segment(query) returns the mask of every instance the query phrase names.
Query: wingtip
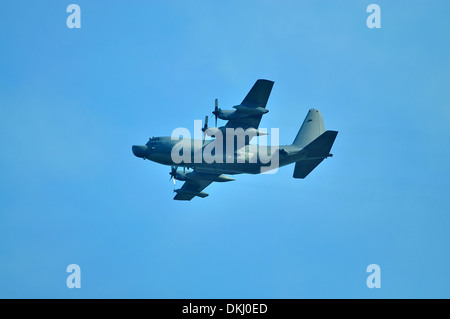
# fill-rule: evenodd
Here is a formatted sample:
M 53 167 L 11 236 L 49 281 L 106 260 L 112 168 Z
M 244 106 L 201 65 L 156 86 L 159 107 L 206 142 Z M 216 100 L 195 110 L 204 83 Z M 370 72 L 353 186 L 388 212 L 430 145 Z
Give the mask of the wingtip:
M 262 81 L 267 82 L 274 83 L 274 81 L 266 79 L 259 79 L 256 81 Z

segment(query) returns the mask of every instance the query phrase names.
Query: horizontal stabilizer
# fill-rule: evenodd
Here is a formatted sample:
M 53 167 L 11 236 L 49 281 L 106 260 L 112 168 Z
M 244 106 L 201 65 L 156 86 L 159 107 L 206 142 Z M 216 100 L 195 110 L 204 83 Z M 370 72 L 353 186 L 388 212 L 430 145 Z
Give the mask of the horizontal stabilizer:
M 324 160 L 322 159 L 314 159 L 310 160 L 305 160 L 297 162 L 295 166 L 293 177 L 295 178 L 299 178 L 303 179 L 304 178 L 316 167 Z
M 332 131 L 328 130 L 330 131 L 326 131 L 313 141 L 307 145 L 304 149 L 306 151 L 307 157 L 306 159 L 321 157 L 328 157 L 330 153 L 331 148 L 335 140 L 338 133 L 337 131 Z
M 304 178 L 322 162 L 327 157 L 331 156 L 330 151 L 333 144 L 338 133 L 337 131 L 326 131 L 313 141 L 306 146 L 303 151 L 305 152 L 306 156 L 304 159 L 297 162 L 296 163 L 293 176 L 295 178 Z

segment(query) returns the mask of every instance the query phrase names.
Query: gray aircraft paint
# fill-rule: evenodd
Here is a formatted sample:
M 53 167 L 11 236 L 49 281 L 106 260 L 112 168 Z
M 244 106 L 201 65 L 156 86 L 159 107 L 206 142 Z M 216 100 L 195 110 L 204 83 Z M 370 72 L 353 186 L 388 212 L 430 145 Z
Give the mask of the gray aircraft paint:
M 260 161 L 260 148 L 256 145 L 248 144 L 239 149 L 235 149 L 232 153 L 234 157 L 232 162 L 225 160 L 210 163 L 198 155 L 213 141 L 205 141 L 186 138 L 182 139 L 167 136 L 151 138 L 146 145 L 132 145 L 132 151 L 135 156 L 165 165 L 192 169 L 198 174 L 189 179 L 186 175 L 174 173 L 173 178 L 186 181 L 182 188 L 175 190 L 177 194 L 174 199 L 183 200 L 190 200 L 195 196 L 204 197 L 209 195 L 201 191 L 214 181 L 230 181 L 224 174 L 260 174 L 268 165 Z M 295 163 L 293 178 L 304 178 L 318 165 L 326 158 L 331 156 L 330 151 L 338 132 L 334 131 L 325 131 L 324 121 L 320 111 L 310 108 L 292 144 L 269 147 L 265 152 L 270 156 L 277 156 L 278 164 L 276 168 Z M 233 114 L 236 119 L 230 119 L 225 127 L 241 127 L 258 129 L 263 112 L 257 110 L 249 117 L 247 107 L 260 108 L 265 108 L 268 99 L 273 85 L 273 81 L 263 80 L 258 80 L 240 105 L 247 112 L 241 116 Z M 183 162 L 175 163 L 172 158 L 172 149 L 180 142 L 190 149 L 189 160 Z M 252 154 L 257 157 L 257 162 L 249 162 L 248 158 L 244 163 L 238 163 L 238 153 L 245 154 Z M 239 105 L 234 112 L 239 112 Z M 226 148 L 224 144 L 223 150 L 224 154 Z

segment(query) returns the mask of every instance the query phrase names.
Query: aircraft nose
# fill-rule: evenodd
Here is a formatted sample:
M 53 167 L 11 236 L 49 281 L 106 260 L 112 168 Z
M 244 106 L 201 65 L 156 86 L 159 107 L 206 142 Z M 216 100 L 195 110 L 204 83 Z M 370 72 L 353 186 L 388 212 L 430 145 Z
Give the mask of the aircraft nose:
M 142 158 L 146 156 L 147 150 L 147 146 L 139 145 L 133 145 L 132 147 L 132 151 L 135 156 L 138 157 Z

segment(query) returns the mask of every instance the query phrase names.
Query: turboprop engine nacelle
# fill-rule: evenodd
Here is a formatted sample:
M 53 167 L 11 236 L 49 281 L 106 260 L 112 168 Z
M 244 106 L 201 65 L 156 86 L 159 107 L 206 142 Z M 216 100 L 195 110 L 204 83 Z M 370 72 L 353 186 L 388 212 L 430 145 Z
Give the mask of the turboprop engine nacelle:
M 174 192 L 181 195 L 191 195 L 200 197 L 204 198 L 208 196 L 209 196 L 209 194 L 204 192 L 188 191 L 190 190 L 175 189 Z
M 260 115 L 265 114 L 269 112 L 267 109 L 260 107 L 258 107 L 254 108 L 242 105 L 237 105 L 232 107 L 238 111 L 247 114 L 256 115 Z
M 219 134 L 222 134 L 222 136 L 226 136 L 228 129 L 231 135 L 232 134 L 236 136 L 245 135 L 252 136 L 250 137 L 268 135 L 268 133 L 254 128 L 249 128 L 245 130 L 244 130 L 240 128 L 228 128 L 224 126 L 218 128 L 216 127 L 210 127 L 205 130 L 206 135 L 213 137 L 215 137 Z
M 204 180 L 216 182 L 226 182 L 233 181 L 236 180 L 228 176 L 222 174 L 218 176 L 214 174 L 210 174 L 201 172 L 193 172 L 186 174 L 186 178 L 192 180 Z
M 246 130 L 245 129 L 244 134 L 248 134 L 250 136 L 259 136 L 268 135 L 268 132 L 262 131 L 254 128 L 250 128 Z
M 227 182 L 236 180 L 232 178 L 223 174 L 219 175 L 202 172 L 198 172 L 194 171 L 195 172 L 184 173 L 176 172 L 171 174 L 175 179 L 180 181 L 197 180 L 204 181 L 204 180 L 208 181 L 217 182 Z
M 209 136 L 214 137 L 219 134 L 221 134 L 223 135 L 225 131 L 225 127 L 219 127 L 221 128 L 214 127 L 210 127 L 206 129 L 205 134 Z

